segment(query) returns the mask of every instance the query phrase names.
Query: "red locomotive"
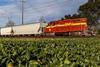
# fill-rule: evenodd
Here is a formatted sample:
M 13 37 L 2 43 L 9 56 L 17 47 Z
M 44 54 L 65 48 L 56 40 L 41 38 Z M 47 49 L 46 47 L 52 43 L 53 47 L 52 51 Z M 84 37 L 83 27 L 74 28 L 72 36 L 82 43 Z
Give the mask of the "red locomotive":
M 44 31 L 46 33 L 50 33 L 48 34 L 52 33 L 57 34 L 61 34 L 62 32 L 62 34 L 66 33 L 77 32 L 82 32 L 86 30 L 87 30 L 88 26 L 87 25 L 87 19 L 85 18 L 78 18 L 76 19 L 71 19 L 63 20 L 53 21 L 49 23 L 48 24 L 45 28 Z

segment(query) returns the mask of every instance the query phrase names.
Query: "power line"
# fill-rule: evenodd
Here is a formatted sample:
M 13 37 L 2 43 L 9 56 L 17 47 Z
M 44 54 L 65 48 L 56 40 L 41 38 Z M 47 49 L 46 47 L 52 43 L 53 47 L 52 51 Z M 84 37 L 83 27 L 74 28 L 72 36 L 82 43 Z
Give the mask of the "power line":
M 56 0 L 53 0 L 49 2 L 45 2 L 44 6 L 41 6 L 37 8 L 31 8 L 34 10 L 38 12 L 44 12 L 40 10 L 45 9 L 52 7 L 56 7 L 53 5 L 57 4 L 62 5 L 60 4 L 62 3 L 66 3 L 67 0 L 63 0 L 62 2 L 58 0 L 54 1 Z M 21 0 L 22 9 L 21 7 L 22 11 L 22 24 L 24 24 L 24 15 L 25 7 L 24 6 L 26 1 L 25 0 Z M 33 7 L 32 4 L 31 7 Z M 57 5 L 55 6 L 59 7 Z M 65 4 L 61 4 L 63 5 Z M 33 12 L 32 11 L 32 13 L 33 13 Z M 34 11 L 34 13 L 35 13 L 35 12 Z
M 59 4 L 59 6 L 56 6 L 58 5 L 54 6 L 55 4 L 56 3 L 48 4 L 49 5 L 42 7 L 44 6 L 36 8 L 31 8 L 34 9 L 34 11 L 42 12 L 40 11 L 48 8 L 55 7 L 56 9 L 59 8 L 60 5 L 60 7 L 62 6 L 62 7 L 66 5 L 66 2 L 64 1 L 57 4 Z M 61 4 L 62 3 L 64 4 Z M 60 8 L 61 9 L 63 8 Z
M 60 8 L 57 5 L 54 4 L 59 4 L 59 5 L 62 5 L 62 6 L 66 4 L 67 0 L 63 0 L 62 2 L 58 0 L 55 1 L 55 0 L 53 0 L 49 2 L 45 2 L 44 6 L 36 7 L 35 8 L 32 8 L 34 11 L 43 12 L 43 11 L 40 11 L 44 9 L 51 8 L 52 7 Z M 21 2 L 22 8 L 21 9 L 22 9 L 22 24 L 24 24 L 24 11 L 25 11 L 25 6 L 24 6 L 26 1 L 24 0 L 19 1 Z M 65 3 L 65 4 L 61 4 L 61 3 Z M 33 6 L 31 5 L 33 7 Z M 54 5 L 55 5 L 55 6 Z M 45 11 L 45 10 L 44 11 Z M 35 12 L 34 13 L 35 13 Z
M 43 9 L 46 10 L 44 9 L 51 8 L 52 7 L 53 9 L 53 7 L 57 9 L 59 9 L 60 6 L 61 7 L 62 6 L 61 10 L 63 7 L 63 6 L 65 6 L 66 5 L 66 1 L 61 2 L 57 3 L 57 4 L 59 4 L 59 7 L 58 5 L 57 7 L 57 5 L 55 6 L 54 7 L 55 3 L 54 2 L 51 4 L 49 4 L 43 8 L 40 7 L 36 8 L 31 8 L 33 9 L 32 12 L 31 12 L 25 16 L 31 15 L 35 13 L 40 12 L 41 15 L 43 16 L 45 13 L 44 14 L 45 10 L 43 13 Z M 33 12 L 34 9 L 35 12 Z M 62 4 L 62 3 L 63 3 L 64 4 Z M 25 9 L 25 11 L 26 11 L 26 10 Z M 42 12 L 42 13 L 41 14 L 41 12 Z
M 45 6 L 41 6 L 35 7 L 35 9 L 39 9 L 44 8 L 50 6 L 57 4 L 66 3 L 67 0 L 61 0 L 63 1 L 55 0 L 57 1 L 54 0 L 50 2 L 45 2 L 47 3 L 43 4 Z M 33 7 L 31 4 L 29 8 L 32 7 Z M 72 0 L 70 0 L 70 1 L 71 1 Z
M 66 3 L 67 0 L 62 0 L 62 2 L 58 0 L 54 1 L 56 0 L 53 0 L 49 2 L 43 2 L 46 4 L 42 4 L 43 6 L 40 5 L 40 6 L 33 8 L 35 9 L 39 9 L 44 8 L 50 6 L 54 5 L 53 6 L 56 4 L 60 4 L 64 2 Z M 34 6 L 31 4 L 29 4 L 30 6 L 26 8 L 24 6 L 24 9 L 28 10 L 26 9 Z M 27 5 L 26 3 L 25 5 Z

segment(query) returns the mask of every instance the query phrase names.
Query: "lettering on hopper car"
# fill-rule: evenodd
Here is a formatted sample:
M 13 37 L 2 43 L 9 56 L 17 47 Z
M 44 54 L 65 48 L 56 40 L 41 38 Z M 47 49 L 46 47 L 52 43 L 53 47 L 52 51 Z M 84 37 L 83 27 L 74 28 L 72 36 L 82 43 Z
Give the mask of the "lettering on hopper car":
M 67 23 L 63 24 L 60 24 L 62 25 L 58 24 L 53 26 L 48 26 L 45 28 L 52 28 L 56 27 L 69 26 L 75 26 L 82 25 L 87 26 L 87 23 Z

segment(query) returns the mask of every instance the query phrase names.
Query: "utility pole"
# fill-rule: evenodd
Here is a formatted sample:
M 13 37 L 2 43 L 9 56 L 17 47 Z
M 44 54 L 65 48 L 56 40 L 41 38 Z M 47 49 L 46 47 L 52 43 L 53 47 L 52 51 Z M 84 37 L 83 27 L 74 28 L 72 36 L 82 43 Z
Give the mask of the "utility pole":
M 21 5 L 22 3 L 21 7 L 22 11 L 22 24 L 24 24 L 24 5 L 26 1 L 25 0 L 21 0 Z

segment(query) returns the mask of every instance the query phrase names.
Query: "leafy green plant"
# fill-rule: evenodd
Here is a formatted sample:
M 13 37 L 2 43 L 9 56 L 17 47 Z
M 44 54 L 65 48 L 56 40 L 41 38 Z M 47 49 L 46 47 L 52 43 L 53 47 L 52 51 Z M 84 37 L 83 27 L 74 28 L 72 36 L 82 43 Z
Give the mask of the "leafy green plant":
M 13 40 L 8 38 L 4 38 L 0 39 L 0 63 L 1 67 L 6 67 L 6 65 L 11 64 L 9 63 L 13 64 L 14 67 L 99 67 L 100 65 L 100 39 L 98 38 L 48 38 L 40 39 L 42 38 L 38 39 L 39 38 L 35 39 L 20 39 L 14 38 Z

